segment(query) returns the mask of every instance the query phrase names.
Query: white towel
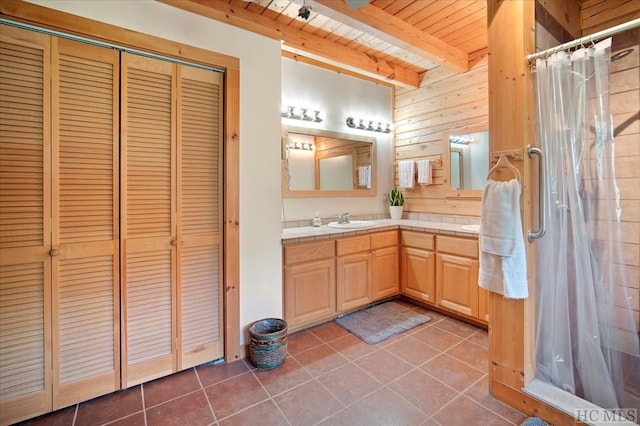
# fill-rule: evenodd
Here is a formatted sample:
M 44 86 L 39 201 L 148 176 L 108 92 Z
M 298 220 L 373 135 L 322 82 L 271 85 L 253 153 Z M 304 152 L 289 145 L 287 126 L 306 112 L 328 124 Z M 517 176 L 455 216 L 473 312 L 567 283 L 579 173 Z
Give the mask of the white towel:
M 522 238 L 522 234 L 515 229 L 515 222 L 520 223 L 520 211 L 519 204 L 521 188 L 519 182 L 514 179 L 506 182 L 488 180 L 485 184 L 481 204 L 481 223 L 482 237 L 481 248 L 484 252 L 501 256 L 512 256 L 516 248 L 516 241 Z
M 371 187 L 371 167 L 370 165 L 368 166 L 359 166 L 358 169 L 358 186 L 362 186 L 367 188 L 370 189 Z
M 412 160 L 403 160 L 398 162 L 398 187 L 405 188 L 414 188 L 414 176 L 415 178 L 414 161 Z
M 418 184 L 427 185 L 432 185 L 432 166 L 430 160 L 417 160 L 418 179 L 417 180 Z
M 523 299 L 528 297 L 528 290 L 525 246 L 523 236 L 519 202 L 521 189 L 520 184 L 516 179 L 506 182 L 498 182 L 490 180 L 485 184 L 482 201 L 481 224 L 479 235 L 479 259 L 480 267 L 478 281 L 479 286 L 487 290 L 502 294 L 507 298 L 516 299 Z

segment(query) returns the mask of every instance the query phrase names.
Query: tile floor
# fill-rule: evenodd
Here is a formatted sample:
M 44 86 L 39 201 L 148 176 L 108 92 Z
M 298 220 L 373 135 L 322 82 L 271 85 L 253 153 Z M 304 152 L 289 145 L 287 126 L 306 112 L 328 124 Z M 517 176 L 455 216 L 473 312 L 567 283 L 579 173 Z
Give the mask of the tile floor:
M 287 359 L 284 364 L 271 371 L 256 370 L 244 360 L 228 364 L 207 364 L 119 392 L 89 401 L 25 422 L 29 425 L 174 425 L 187 426 L 210 425 L 398 425 L 518 425 L 527 417 L 488 395 L 487 362 L 487 331 L 419 307 L 414 308 L 432 317 L 430 322 L 376 345 L 368 345 L 338 326 L 331 322 L 289 335 Z

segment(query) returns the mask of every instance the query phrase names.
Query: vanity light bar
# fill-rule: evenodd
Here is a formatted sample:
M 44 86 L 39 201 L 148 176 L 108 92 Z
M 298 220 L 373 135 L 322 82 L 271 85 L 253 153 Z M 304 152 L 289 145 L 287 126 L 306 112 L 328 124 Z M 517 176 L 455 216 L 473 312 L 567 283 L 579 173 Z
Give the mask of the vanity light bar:
M 281 106 L 281 117 L 285 118 L 301 120 L 315 122 L 323 122 L 322 118 L 320 116 L 321 112 L 317 110 L 310 110 L 310 109 L 292 106 Z
M 449 140 L 452 143 L 464 145 L 468 145 L 470 143 L 474 141 L 471 137 L 464 135 L 466 136 L 451 136 Z
M 361 119 L 357 119 L 349 116 L 346 120 L 346 125 L 351 128 L 370 131 L 385 133 L 391 133 L 391 124 L 387 122 L 385 127 L 383 127 L 383 123 L 380 121 Z
M 292 142 L 290 142 L 288 146 L 289 146 L 289 149 L 293 149 L 309 151 L 313 151 L 314 149 L 314 144 L 310 143 Z

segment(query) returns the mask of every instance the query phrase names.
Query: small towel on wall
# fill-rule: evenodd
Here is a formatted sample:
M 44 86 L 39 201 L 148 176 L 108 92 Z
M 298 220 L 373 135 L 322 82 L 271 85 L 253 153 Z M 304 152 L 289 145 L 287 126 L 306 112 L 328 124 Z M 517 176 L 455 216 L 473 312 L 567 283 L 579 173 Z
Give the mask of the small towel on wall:
M 423 185 L 432 185 L 432 166 L 430 160 L 419 160 L 415 163 L 417 164 L 418 176 L 417 183 Z
M 514 179 L 507 182 L 487 181 L 483 193 L 481 215 L 481 224 L 479 236 L 479 259 L 480 267 L 478 279 L 479 286 L 487 290 L 502 294 L 507 298 L 518 299 L 528 298 L 527 270 L 525 250 L 519 204 L 521 189 L 519 181 Z
M 371 167 L 370 165 L 368 166 L 359 166 L 358 169 L 358 186 L 365 187 L 369 189 L 371 188 Z
M 414 186 L 415 168 L 413 160 L 403 160 L 398 162 L 398 187 L 405 188 L 413 188 Z

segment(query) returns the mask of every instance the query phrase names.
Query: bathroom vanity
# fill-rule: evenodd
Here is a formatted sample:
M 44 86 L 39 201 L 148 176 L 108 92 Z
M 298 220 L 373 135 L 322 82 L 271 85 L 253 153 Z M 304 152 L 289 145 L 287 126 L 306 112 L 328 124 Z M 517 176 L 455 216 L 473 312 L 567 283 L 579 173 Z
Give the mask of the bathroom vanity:
M 485 291 L 477 286 L 478 266 L 478 248 L 477 231 L 470 231 L 457 224 L 408 220 L 393 221 L 388 219 L 376 221 L 370 229 L 354 231 L 337 230 L 324 226 L 318 228 L 308 227 L 284 229 L 283 236 L 284 317 L 292 331 L 331 319 L 341 314 L 355 310 L 376 301 L 400 294 L 428 306 L 432 306 L 478 324 L 488 324 L 488 298 Z

